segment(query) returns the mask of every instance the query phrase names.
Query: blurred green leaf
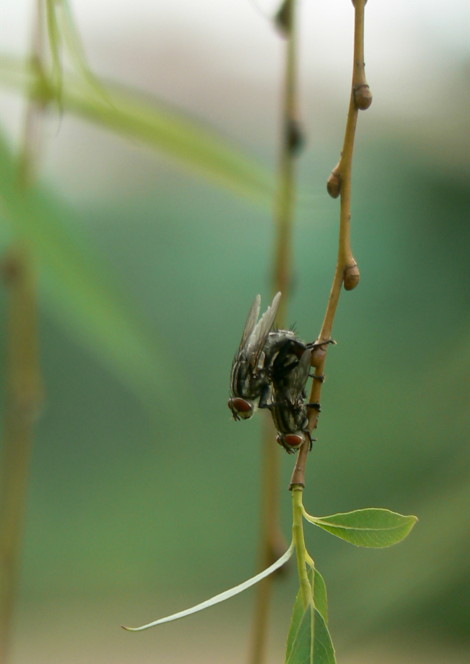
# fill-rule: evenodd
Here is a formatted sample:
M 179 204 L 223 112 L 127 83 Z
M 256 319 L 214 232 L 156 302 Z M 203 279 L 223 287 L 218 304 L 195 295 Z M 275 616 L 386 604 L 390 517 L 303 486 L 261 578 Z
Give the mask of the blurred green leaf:
M 55 13 L 56 5 L 55 0 L 46 0 L 45 8 L 46 12 L 46 20 L 48 40 L 51 62 L 51 73 L 54 86 L 57 91 L 57 97 L 59 100 L 62 86 L 62 79 L 63 71 L 62 71 L 60 31 L 58 26 L 56 12 Z
M 378 508 L 367 508 L 344 513 L 340 513 L 324 517 L 314 517 L 304 512 L 304 516 L 307 520 L 338 537 L 355 545 L 363 547 L 381 548 L 391 546 L 400 542 L 407 536 L 417 521 L 417 516 L 404 516 L 386 509 Z
M 67 0 L 47 0 L 46 4 L 49 45 L 51 54 L 53 82 L 57 82 L 57 98 L 61 100 L 62 76 L 62 60 L 67 54 L 74 69 L 83 80 L 96 94 L 109 102 L 106 94 L 98 80 L 88 64 L 80 35 L 75 22 L 70 4 Z
M 15 237 L 27 244 L 43 278 L 41 284 L 46 290 L 46 303 L 61 323 L 66 325 L 74 335 L 80 339 L 129 387 L 148 405 L 154 407 L 156 400 L 168 408 L 180 398 L 180 390 L 185 388 L 174 363 L 170 362 L 159 346 L 158 341 L 145 324 L 119 296 L 102 259 L 94 256 L 90 247 L 69 226 L 67 222 L 71 215 L 66 206 L 39 187 L 23 188 L 18 183 L 14 158 L 0 135 L 0 218 L 9 225 Z
M 62 81 L 61 100 L 65 112 L 69 111 L 111 130 L 128 137 L 136 138 L 153 148 L 163 152 L 183 165 L 237 194 L 265 207 L 271 207 L 273 192 L 273 177 L 266 168 L 204 124 L 195 120 L 155 98 L 146 98 L 141 94 L 119 85 L 103 85 L 95 77 L 90 85 L 89 74 L 85 80 L 68 76 Z M 16 89 L 27 91 L 37 100 L 43 103 L 53 99 L 57 96 L 50 84 L 41 79 L 35 70 L 17 59 L 3 56 L 0 60 L 0 82 Z
M 314 594 L 315 608 L 311 605 L 304 609 L 301 591 L 299 590 L 295 601 L 288 635 L 285 660 L 286 664 L 335 664 L 335 652 L 326 623 L 327 608 L 326 603 L 326 589 L 323 579 L 315 569 L 314 584 Z M 312 575 L 310 574 L 310 580 L 312 583 Z

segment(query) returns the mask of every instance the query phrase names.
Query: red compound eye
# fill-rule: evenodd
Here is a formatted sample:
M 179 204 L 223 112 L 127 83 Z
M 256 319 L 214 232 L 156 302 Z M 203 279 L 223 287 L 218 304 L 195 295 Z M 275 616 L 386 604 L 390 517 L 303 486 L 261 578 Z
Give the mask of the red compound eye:
M 253 414 L 253 407 L 251 403 L 241 398 L 229 398 L 228 405 L 235 419 L 240 419 L 238 418 L 246 419 L 250 418 Z
M 304 438 L 303 435 L 297 434 L 285 434 L 283 438 L 286 445 L 290 447 L 299 447 L 304 442 Z

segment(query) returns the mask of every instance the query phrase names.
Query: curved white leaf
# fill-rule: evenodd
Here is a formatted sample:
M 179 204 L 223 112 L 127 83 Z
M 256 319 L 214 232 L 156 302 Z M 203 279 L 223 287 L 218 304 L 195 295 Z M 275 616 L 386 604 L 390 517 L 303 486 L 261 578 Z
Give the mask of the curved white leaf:
M 156 620 L 143 626 L 135 627 L 129 627 L 123 626 L 123 629 L 130 631 L 141 631 L 165 623 L 173 621 L 203 610 L 228 599 L 242 592 L 268 576 L 284 565 L 288 561 L 292 555 L 294 547 L 291 542 L 289 549 L 272 565 L 253 577 L 236 586 L 192 607 L 171 615 Z

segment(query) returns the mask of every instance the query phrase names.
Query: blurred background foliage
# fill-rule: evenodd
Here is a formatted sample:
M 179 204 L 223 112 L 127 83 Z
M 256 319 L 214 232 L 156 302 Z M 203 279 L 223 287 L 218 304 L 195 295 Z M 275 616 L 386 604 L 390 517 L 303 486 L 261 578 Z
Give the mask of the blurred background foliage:
M 17 613 L 14 663 L 196 661 L 243 662 L 248 641 L 252 594 L 180 623 L 138 636 L 120 633 L 119 623 L 138 624 L 194 603 L 248 577 L 253 572 L 258 524 L 259 422 L 234 424 L 226 407 L 229 369 L 248 308 L 257 291 L 269 299 L 273 231 L 269 197 L 274 181 L 277 136 L 280 39 L 249 2 L 242 8 L 210 11 L 202 1 L 199 15 L 178 16 L 163 2 L 160 15 L 143 3 L 140 19 L 118 4 L 109 34 L 100 11 L 86 2 L 78 19 L 94 69 L 160 96 L 146 101 L 157 113 L 164 103 L 181 107 L 170 119 L 187 123 L 203 141 L 190 158 L 154 152 L 151 130 L 121 138 L 66 112 L 48 114 L 41 179 L 28 195 L 18 196 L 11 176 L 22 111 L 21 96 L 2 95 L 5 139 L 1 146 L 1 252 L 20 236 L 29 238 L 35 252 L 40 284 L 40 340 L 46 399 L 34 449 L 23 552 L 20 600 Z M 310 458 L 305 501 L 310 513 L 325 514 L 373 505 L 418 515 L 421 520 L 406 543 L 386 551 L 357 550 L 320 532 L 307 532 L 310 548 L 329 587 L 332 631 L 340 662 L 463 662 L 468 656 L 468 604 L 470 572 L 468 404 L 470 356 L 468 301 L 469 194 L 468 125 L 468 52 L 440 31 L 443 57 L 430 78 L 433 3 L 426 3 L 429 33 L 406 41 L 405 56 L 413 55 L 414 69 L 397 75 L 377 65 L 394 58 L 387 50 L 386 23 L 406 10 L 370 3 L 366 51 L 374 104 L 360 119 L 353 180 L 353 248 L 361 269 L 361 287 L 343 295 L 336 321 L 317 442 Z M 303 338 L 313 341 L 320 326 L 334 268 L 338 207 L 327 195 L 323 184 L 336 159 L 342 136 L 350 71 L 348 43 L 341 42 L 352 17 L 350 6 L 321 10 L 326 28 L 341 11 L 336 45 L 344 58 L 322 73 L 322 61 L 303 65 L 304 119 L 310 143 L 299 161 L 299 191 L 294 245 L 295 273 L 289 316 Z M 255 173 L 264 195 L 253 197 L 198 168 L 211 141 L 228 152 L 228 173 Z M 293 573 L 280 579 L 275 599 L 270 662 L 280 662 L 296 587 Z M 290 525 L 288 482 L 293 460 L 282 454 L 282 521 L 287 538 Z M 246 25 L 245 42 L 238 32 L 228 43 L 239 50 L 240 68 L 234 68 L 234 54 L 221 58 L 229 20 L 233 30 Z M 319 24 L 313 24 L 305 2 L 302 32 L 308 32 L 307 55 Z M 5 325 L 1 325 L 0 347 L 5 349 Z M 11 25 L 25 27 L 18 12 Z M 147 20 L 155 20 L 156 40 Z M 14 16 L 13 2 L 3 10 Z M 136 94 L 129 103 L 144 103 Z

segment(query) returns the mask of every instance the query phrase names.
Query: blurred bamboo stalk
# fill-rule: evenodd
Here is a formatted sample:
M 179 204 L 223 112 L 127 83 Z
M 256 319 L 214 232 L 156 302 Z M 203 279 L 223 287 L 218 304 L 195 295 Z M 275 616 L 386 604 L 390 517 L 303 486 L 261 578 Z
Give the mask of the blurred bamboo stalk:
M 285 327 L 286 312 L 292 275 L 291 260 L 292 228 L 295 198 L 295 158 L 303 142 L 300 126 L 298 122 L 297 99 L 297 63 L 295 23 L 296 0 L 284 0 L 275 18 L 275 24 L 286 42 L 281 114 L 282 129 L 279 156 L 277 193 L 274 212 L 275 228 L 275 240 L 272 277 L 273 293 L 281 291 L 282 295 L 277 321 L 280 328 Z M 287 547 L 279 525 L 280 469 L 279 448 L 274 442 L 274 434 L 272 424 L 266 420 L 264 427 L 263 436 L 261 474 L 261 502 L 259 552 L 259 568 L 264 569 L 273 563 Z M 271 575 L 257 585 L 251 647 L 249 659 L 250 664 L 262 664 L 266 659 L 266 651 L 268 620 L 272 586 L 275 575 Z
M 263 436 L 261 452 L 262 460 L 260 486 L 260 500 L 261 504 L 260 515 L 258 566 L 260 570 L 269 567 L 286 550 L 287 546 L 279 524 L 279 483 L 280 466 L 279 451 L 274 443 L 275 433 L 271 422 L 265 417 L 263 424 Z M 256 585 L 255 605 L 252 629 L 252 638 L 249 664 L 262 664 L 266 658 L 266 648 L 269 612 L 273 579 L 286 570 L 282 567 L 277 574 L 270 575 Z
M 6 664 L 10 641 L 14 604 L 18 582 L 20 543 L 22 534 L 33 437 L 34 422 L 42 399 L 42 392 L 38 360 L 35 280 L 29 254 L 22 246 L 10 251 L 2 263 L 2 275 L 9 293 L 7 310 L 7 338 L 6 383 L 1 470 L 0 503 L 0 664 Z
M 11 248 L 0 264 L 0 269 L 8 294 L 6 322 L 6 362 L 5 399 L 0 477 L 0 664 L 6 664 L 9 656 L 15 603 L 18 586 L 21 546 L 35 423 L 42 401 L 43 393 L 38 353 L 36 282 L 32 253 L 26 244 L 18 243 Z M 38 128 L 45 107 L 30 98 L 26 106 L 23 134 L 18 159 L 18 186 L 26 189 L 33 180 L 39 152 L 40 134 Z M 32 32 L 30 59 L 33 67 L 41 71 L 43 56 L 43 9 L 41 0 L 37 0 Z

